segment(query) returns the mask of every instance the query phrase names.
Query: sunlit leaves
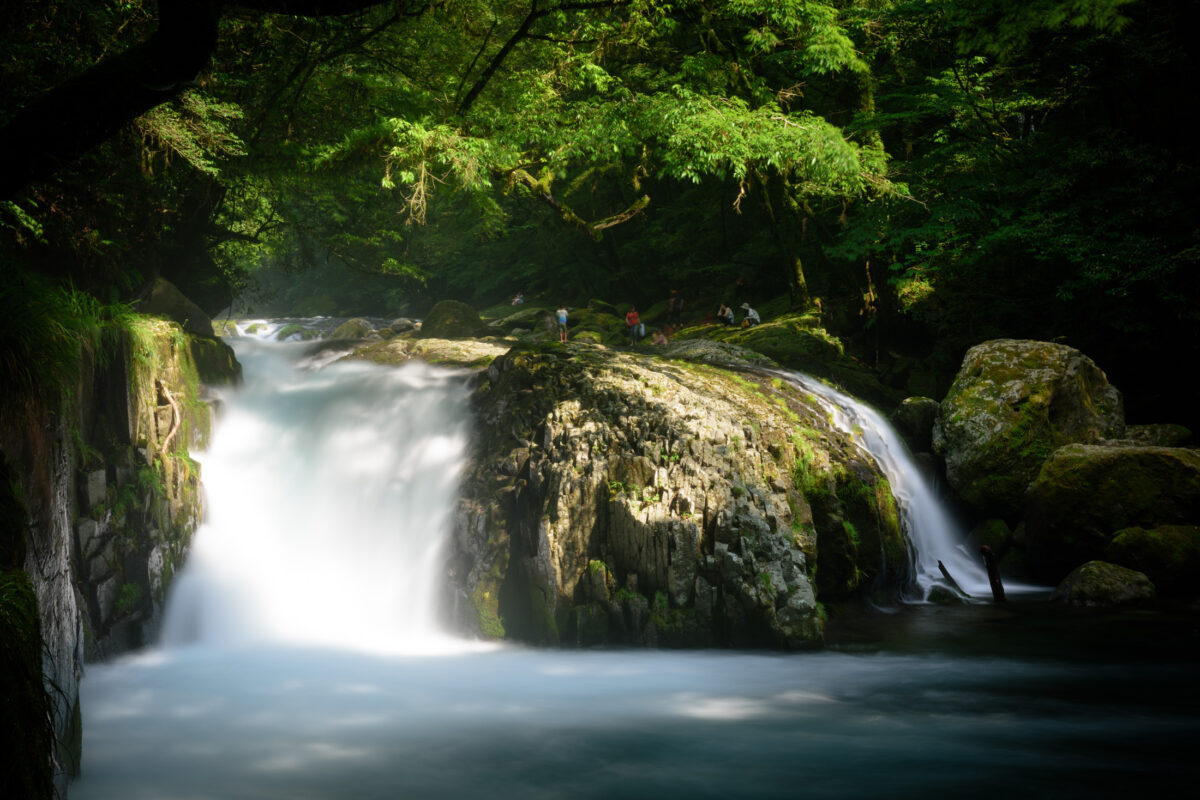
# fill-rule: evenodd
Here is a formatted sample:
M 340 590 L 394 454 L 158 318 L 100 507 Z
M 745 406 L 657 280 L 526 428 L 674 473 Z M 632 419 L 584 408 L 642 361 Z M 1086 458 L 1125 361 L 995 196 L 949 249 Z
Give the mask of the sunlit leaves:
M 245 146 L 233 129 L 234 123 L 242 118 L 242 111 L 236 104 L 219 102 L 196 89 L 182 93 L 176 101 L 160 105 L 138 119 L 135 124 L 142 134 L 146 143 L 145 160 L 149 169 L 158 158 L 166 161 L 175 156 L 183 159 L 200 172 L 214 176 L 219 175 L 221 161 L 246 154 Z

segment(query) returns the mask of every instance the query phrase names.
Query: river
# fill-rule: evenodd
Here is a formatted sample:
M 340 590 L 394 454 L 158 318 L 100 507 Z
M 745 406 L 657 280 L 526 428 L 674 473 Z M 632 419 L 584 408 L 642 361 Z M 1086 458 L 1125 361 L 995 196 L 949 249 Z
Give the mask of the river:
M 468 435 L 466 389 L 456 375 L 419 365 L 390 370 L 367 364 L 321 364 L 300 358 L 305 346 L 246 337 L 234 342 L 246 372 L 245 387 L 228 393 L 210 452 L 201 455 L 210 512 L 170 601 L 160 646 L 89 668 L 82 686 L 84 770 L 70 797 L 181 800 L 244 798 L 607 797 L 909 797 L 933 795 L 1091 797 L 1148 790 L 1159 796 L 1193 796 L 1200 703 L 1194 696 L 1197 632 L 1187 612 L 1067 612 L 1039 602 L 833 609 L 825 652 L 795 654 L 724 651 L 542 650 L 458 640 L 438 626 L 436 567 Z

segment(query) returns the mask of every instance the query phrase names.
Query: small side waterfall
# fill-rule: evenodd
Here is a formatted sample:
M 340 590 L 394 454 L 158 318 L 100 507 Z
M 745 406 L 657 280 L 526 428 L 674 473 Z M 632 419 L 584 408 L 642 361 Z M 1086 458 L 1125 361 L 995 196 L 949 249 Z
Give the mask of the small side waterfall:
M 830 412 L 835 425 L 853 437 L 856 442 L 874 458 L 890 482 L 913 552 L 914 583 L 924 599 L 935 584 L 947 585 L 937 564 L 941 561 L 963 591 L 974 597 L 990 597 L 991 591 L 987 575 L 980 559 L 972 556 L 965 547 L 961 533 L 934 495 L 932 488 L 895 430 L 880 414 L 861 402 L 804 374 L 785 371 L 772 373 L 820 399 Z
M 307 345 L 270 343 L 243 337 L 233 342 L 247 375 L 245 386 L 228 394 L 211 449 L 202 456 L 209 517 L 197 534 L 185 568 L 176 582 L 164 622 L 163 643 L 168 646 L 194 642 L 217 646 L 261 642 L 281 642 L 409 652 L 443 645 L 436 622 L 441 556 L 468 436 L 466 393 L 461 380 L 417 362 L 395 370 L 366 363 L 339 363 L 308 371 L 298 362 Z

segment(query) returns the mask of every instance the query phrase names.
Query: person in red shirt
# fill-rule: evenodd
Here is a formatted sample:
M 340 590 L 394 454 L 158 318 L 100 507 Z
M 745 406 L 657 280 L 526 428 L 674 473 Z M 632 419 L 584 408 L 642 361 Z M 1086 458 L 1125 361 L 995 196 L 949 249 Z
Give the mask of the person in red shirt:
M 636 306 L 632 306 L 625 317 L 629 335 L 629 342 L 630 346 L 634 346 L 638 340 L 644 333 L 644 328 L 641 322 Z

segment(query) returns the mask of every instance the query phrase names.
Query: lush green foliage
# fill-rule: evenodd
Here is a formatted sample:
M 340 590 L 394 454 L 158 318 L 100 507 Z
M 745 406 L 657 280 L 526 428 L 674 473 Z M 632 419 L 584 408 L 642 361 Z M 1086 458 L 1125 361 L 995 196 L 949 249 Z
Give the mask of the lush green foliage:
M 230 285 L 264 312 L 414 314 L 447 296 L 489 305 L 519 291 L 577 305 L 597 296 L 649 305 L 671 287 L 686 286 L 693 308 L 713 300 L 821 297 L 838 333 L 882 368 L 898 355 L 919 355 L 946 376 L 968 345 L 993 336 L 1059 337 L 1088 351 L 1120 382 L 1147 382 L 1161 362 L 1139 355 L 1146 337 L 1165 338 L 1195 354 L 1197 230 L 1191 195 L 1197 159 L 1178 112 L 1196 67 L 1186 33 L 1197 20 L 1194 4 L 1133 0 L 562 0 L 446 0 L 433 4 L 385 3 L 344 17 L 306 18 L 227 10 L 213 64 L 192 89 L 141 118 L 96 153 L 0 207 L 5 256 L 115 301 L 161 271 L 211 310 L 228 302 Z M 6 115 L 46 88 L 148 34 L 154 9 L 141 3 L 93 4 L 73 0 L 49 9 L 22 7 L 7 32 L 2 95 Z

